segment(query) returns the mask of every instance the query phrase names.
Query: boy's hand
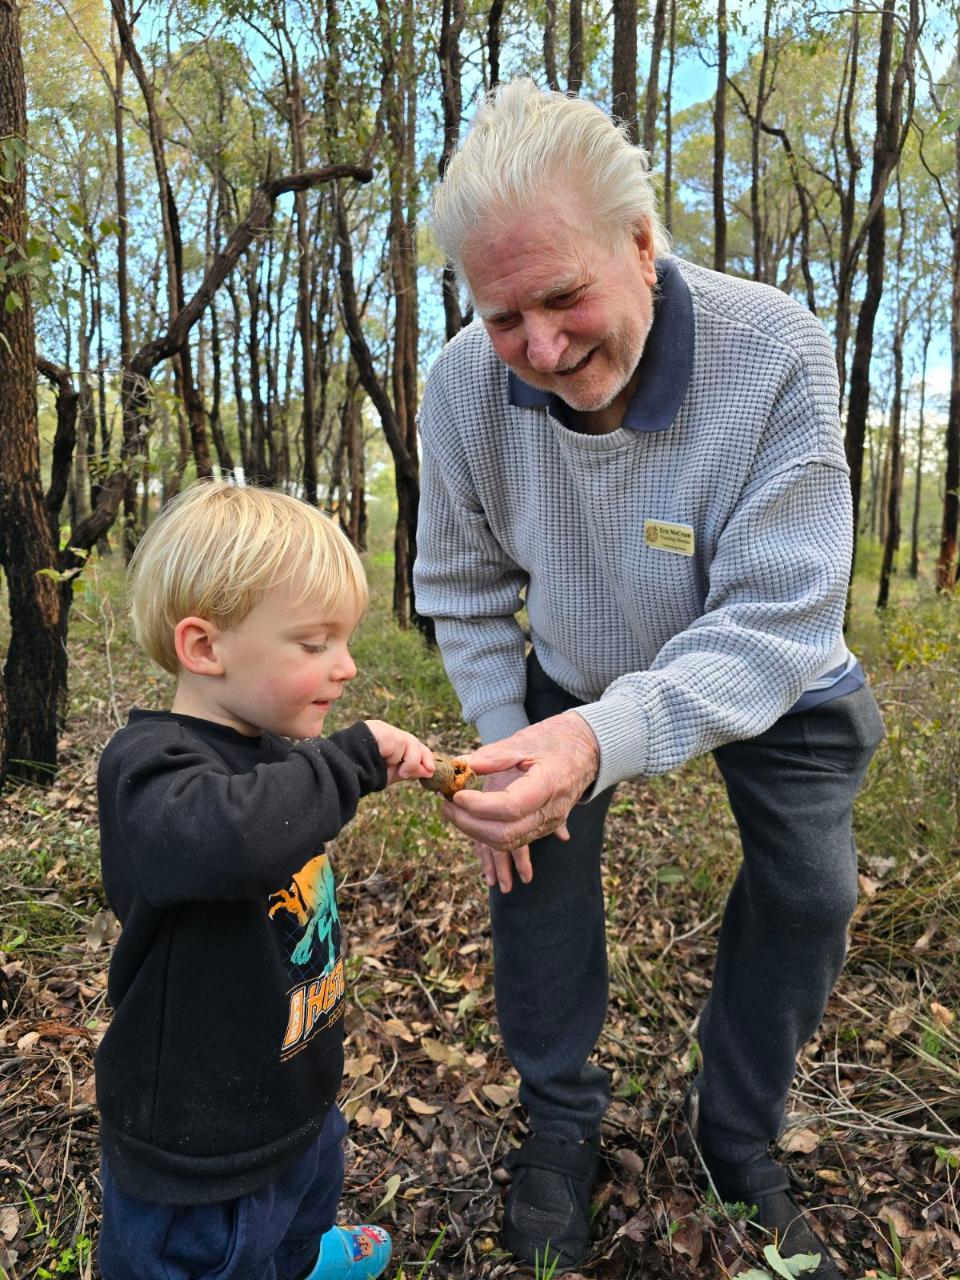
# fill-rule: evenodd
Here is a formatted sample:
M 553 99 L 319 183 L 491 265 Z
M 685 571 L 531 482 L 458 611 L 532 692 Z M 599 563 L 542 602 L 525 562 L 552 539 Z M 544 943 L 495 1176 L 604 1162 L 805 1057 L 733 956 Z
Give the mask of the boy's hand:
M 381 755 L 387 766 L 388 785 L 400 780 L 432 776 L 434 769 L 433 757 L 429 748 L 412 734 L 381 721 L 367 719 L 366 725 L 377 741 Z

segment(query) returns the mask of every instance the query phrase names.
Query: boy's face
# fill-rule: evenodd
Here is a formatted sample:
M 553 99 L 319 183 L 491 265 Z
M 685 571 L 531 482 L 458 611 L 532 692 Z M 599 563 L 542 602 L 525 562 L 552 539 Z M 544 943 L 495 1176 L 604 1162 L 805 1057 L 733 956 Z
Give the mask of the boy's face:
M 351 595 L 336 612 L 309 596 L 304 599 L 296 578 L 270 590 L 238 626 L 218 633 L 214 644 L 224 674 L 203 683 L 220 714 L 214 718 L 248 735 L 265 730 L 299 740 L 321 734 L 326 715 L 357 670 L 347 646 L 362 612 Z

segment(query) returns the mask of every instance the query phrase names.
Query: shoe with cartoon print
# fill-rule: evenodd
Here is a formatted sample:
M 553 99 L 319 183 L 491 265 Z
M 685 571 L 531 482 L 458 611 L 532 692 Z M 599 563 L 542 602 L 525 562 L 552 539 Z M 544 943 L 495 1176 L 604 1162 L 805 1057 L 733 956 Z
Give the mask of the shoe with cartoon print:
M 375 1225 L 364 1224 L 353 1226 L 333 1226 L 322 1238 L 317 1261 L 305 1280 L 376 1280 L 388 1266 L 392 1250 L 392 1242 L 387 1232 Z

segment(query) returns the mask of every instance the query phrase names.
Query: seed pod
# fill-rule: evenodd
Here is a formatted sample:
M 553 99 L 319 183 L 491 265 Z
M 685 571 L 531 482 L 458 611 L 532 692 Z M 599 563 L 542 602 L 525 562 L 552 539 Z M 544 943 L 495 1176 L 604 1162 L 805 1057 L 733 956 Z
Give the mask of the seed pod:
M 441 794 L 449 800 L 472 781 L 475 776 L 474 771 L 463 760 L 434 752 L 433 756 L 435 768 L 433 775 L 419 780 L 422 786 L 427 790 Z

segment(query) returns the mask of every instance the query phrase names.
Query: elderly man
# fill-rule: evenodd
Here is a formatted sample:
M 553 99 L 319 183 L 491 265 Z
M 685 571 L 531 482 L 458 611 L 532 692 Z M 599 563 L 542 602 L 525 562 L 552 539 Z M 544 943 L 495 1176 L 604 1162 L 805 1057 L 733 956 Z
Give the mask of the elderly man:
M 656 215 L 644 157 L 597 107 L 518 81 L 498 89 L 484 106 L 435 195 L 436 228 L 442 248 L 469 287 L 478 318 L 444 349 L 428 377 L 421 417 L 423 472 L 416 586 L 419 610 L 434 617 L 446 669 L 485 745 L 470 758 L 487 785 L 445 805 L 447 816 L 476 841 L 491 891 L 497 1007 L 506 1048 L 518 1071 L 531 1134 L 507 1160 L 514 1174 L 505 1209 L 505 1243 L 523 1260 L 557 1254 L 562 1268 L 577 1266 L 588 1248 L 590 1188 L 596 1176 L 601 1120 L 609 1097 L 606 1073 L 588 1061 L 606 1016 L 607 978 L 600 859 L 605 815 L 617 781 L 660 773 L 713 750 L 739 827 L 745 857 L 725 909 L 710 997 L 698 1024 L 703 1067 L 687 1096 L 688 1114 L 720 1197 L 755 1205 L 755 1219 L 779 1240 L 780 1253 L 819 1252 L 819 1280 L 840 1275 L 767 1148 L 779 1131 L 798 1052 L 816 1028 L 843 961 L 857 882 L 850 809 L 882 730 L 878 709 L 841 634 L 851 546 L 851 510 L 833 353 L 817 319 L 778 290 L 709 272 L 670 255 Z M 526 600 L 533 649 L 514 615 Z

